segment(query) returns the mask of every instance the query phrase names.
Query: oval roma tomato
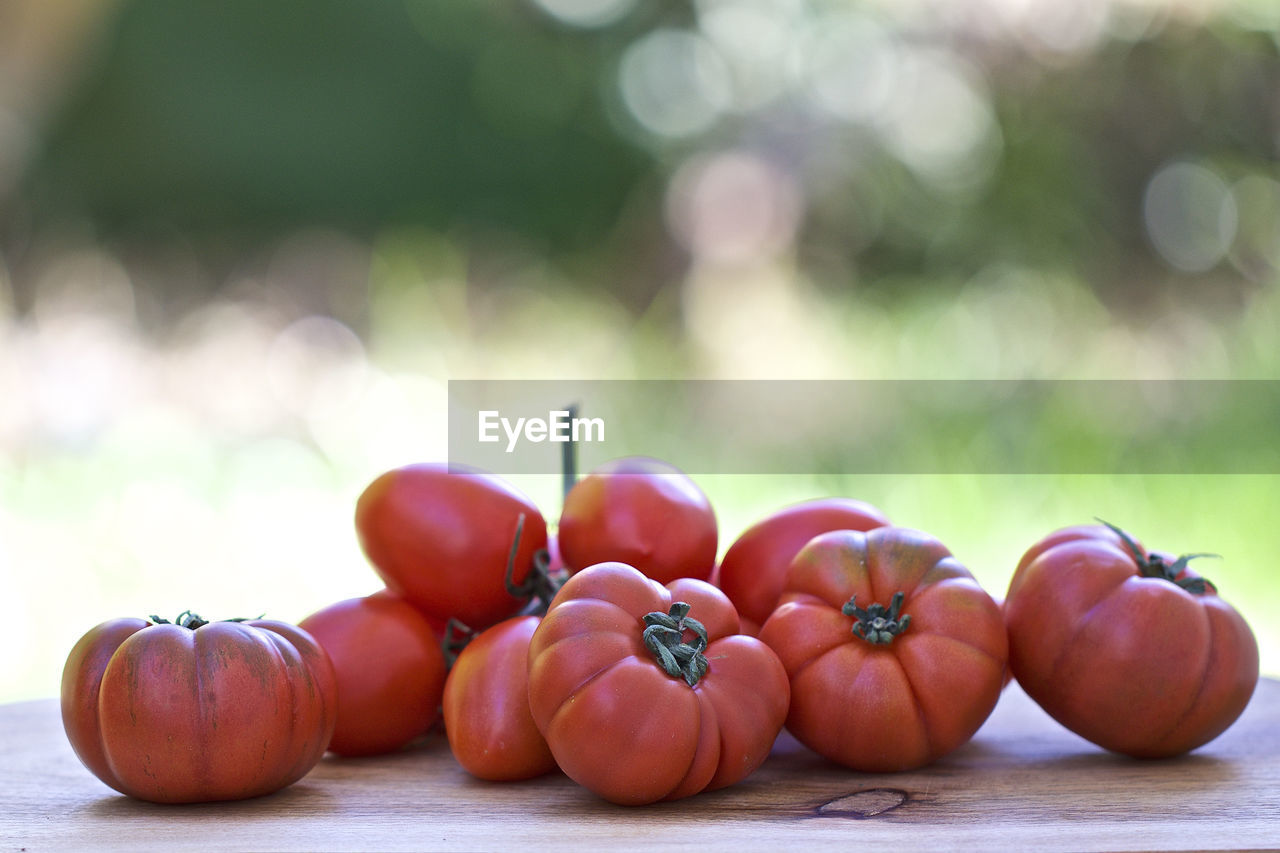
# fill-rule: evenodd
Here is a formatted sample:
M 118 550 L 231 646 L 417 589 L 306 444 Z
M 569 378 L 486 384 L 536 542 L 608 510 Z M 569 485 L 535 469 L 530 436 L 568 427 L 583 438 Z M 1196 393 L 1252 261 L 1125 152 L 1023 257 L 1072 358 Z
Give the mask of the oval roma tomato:
M 781 603 L 763 626 L 759 637 L 777 652 L 790 678 L 792 699 L 786 727 L 799 741 L 824 756 L 859 771 L 882 772 L 903 771 L 927 765 L 968 741 L 990 714 L 1000 696 L 1008 649 L 1005 631 L 998 606 L 942 544 L 926 534 L 905 528 L 883 527 L 868 532 L 836 531 L 819 535 L 800 550 L 788 570 Z
M 664 587 L 629 566 L 617 562 L 594 565 L 570 577 L 532 637 L 529 652 L 529 701 L 533 718 L 562 770 L 580 784 L 614 803 L 633 805 L 680 798 L 733 784 L 745 778 L 765 760 L 786 716 L 789 692 L 786 674 L 774 654 L 760 641 L 738 634 L 738 616 L 723 593 L 701 580 L 679 579 Z
M 819 534 L 841 529 L 865 531 L 889 525 L 889 521 L 878 509 L 861 501 L 845 498 L 824 498 L 804 502 L 783 508 L 749 527 L 729 548 L 722 559 L 718 574 L 718 584 L 734 604 L 742 619 L 745 632 L 754 635 L 776 607 L 783 588 L 788 566 L 802 547 Z
M 556 769 L 555 759 L 533 720 L 529 706 L 528 681 L 528 655 L 531 638 L 541 619 L 536 616 L 514 617 L 489 628 L 474 638 L 461 652 L 449 673 L 444 689 L 443 710 L 446 732 L 453 755 L 466 771 L 479 778 L 494 781 L 513 781 L 535 777 Z
M 96 777 L 123 794 L 159 803 L 184 803 L 240 799 L 267 794 L 294 783 L 312 769 L 325 752 L 335 725 L 337 702 L 333 671 L 324 650 L 304 631 L 290 624 L 269 620 L 207 622 L 187 613 L 175 624 L 127 617 L 106 622 L 87 632 L 71 651 L 62 677 L 61 706 L 64 729 L 77 756 Z
M 544 518 L 530 499 L 497 477 L 482 473 L 451 473 L 445 464 L 418 464 L 392 470 L 376 478 L 359 497 L 354 520 L 362 549 L 388 587 L 427 615 L 444 620 L 455 618 L 477 632 L 519 611 L 525 601 L 511 594 L 505 584 L 508 553 L 519 517 L 526 516 L 512 579 L 515 586 L 523 583 L 531 569 L 535 553 L 548 544 Z
M 1212 740 L 1233 723 L 1248 703 L 1259 677 L 1257 642 L 1243 617 L 1217 594 L 1216 589 L 1187 566 L 1188 558 L 1147 551 L 1117 528 L 1102 528 L 1094 535 L 1064 536 L 1060 530 L 1032 548 L 1005 601 L 1012 672 L 1029 696 L 1064 726 L 1103 748 L 1137 757 L 1166 757 L 1184 753 Z
M 337 721 L 329 749 L 336 754 L 348 756 L 379 754 L 399 749 L 423 733 L 436 721 L 447 670 L 439 638 L 429 621 L 411 605 L 387 589 L 369 596 L 337 602 L 307 617 L 299 625 L 317 640 L 332 660 L 338 687 Z
M 681 577 L 708 579 L 714 567 L 718 540 L 716 516 L 705 494 L 687 475 L 668 463 L 645 457 L 626 457 L 607 462 L 576 483 L 566 496 L 559 524 L 558 543 L 562 559 L 571 572 L 602 562 L 618 561 L 630 565 L 663 584 Z

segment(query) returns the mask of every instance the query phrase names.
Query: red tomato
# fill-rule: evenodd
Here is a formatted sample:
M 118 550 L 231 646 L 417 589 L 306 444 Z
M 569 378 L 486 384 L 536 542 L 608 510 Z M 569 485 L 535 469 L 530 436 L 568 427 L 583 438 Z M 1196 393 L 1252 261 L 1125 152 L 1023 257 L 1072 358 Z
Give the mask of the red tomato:
M 549 576 L 554 576 L 565 570 L 564 561 L 560 552 L 558 538 L 558 534 L 554 533 L 548 533 L 547 550 L 547 563 L 545 571 Z
M 1181 559 L 1148 551 L 1118 531 L 1103 528 L 1094 536 L 1063 536 L 1061 530 L 1031 548 L 1005 602 L 1005 614 L 1009 632 L 1011 669 L 1026 692 L 1060 723 L 1100 747 L 1138 757 L 1163 757 L 1181 754 L 1209 742 L 1227 728 L 1246 707 L 1258 680 L 1259 665 L 1257 644 L 1245 620 Z
M 177 625 L 127 617 L 106 622 L 87 632 L 71 651 L 62 677 L 61 704 L 64 727 L 76 755 L 93 774 L 119 792 L 152 802 L 181 803 L 240 799 L 271 793 L 297 781 L 319 762 L 333 733 L 337 706 L 336 687 L 330 662 L 321 647 L 300 628 L 271 620 L 205 622 L 186 613 Z
M 363 550 L 384 582 L 425 614 L 443 620 L 455 618 L 477 631 L 516 613 L 525 601 L 509 593 L 504 583 L 510 547 L 519 516 L 526 516 L 512 580 L 517 586 L 524 581 L 532 566 L 534 553 L 548 544 L 544 518 L 530 499 L 497 477 L 481 473 L 450 473 L 446 465 L 421 464 L 399 468 L 381 475 L 367 487 L 357 502 L 355 524 Z
M 714 568 L 717 545 L 716 516 L 706 496 L 690 478 L 670 464 L 646 457 L 626 457 L 606 463 L 575 484 L 566 497 L 559 525 L 559 551 L 571 573 L 600 562 L 619 561 L 633 566 L 649 577 L 664 583 L 683 577 L 706 579 Z
M 1049 534 L 1034 544 L 1023 554 L 1016 567 L 1005 598 L 1010 597 L 1016 590 L 1027 567 L 1042 553 L 1060 544 L 1075 541 L 1089 539 L 1111 542 L 1118 546 L 1124 547 L 1124 542 L 1120 533 L 1104 524 L 1099 523 L 1064 527 Z M 1136 548 L 1141 549 L 1141 544 L 1136 540 L 1132 540 Z
M 1013 680 L 1011 667 L 1006 666 L 1002 681 L 1002 690 L 1007 687 L 1009 683 Z M 992 596 L 992 599 L 999 609 L 1003 620 L 1004 612 L 1004 599 L 998 596 Z
M 601 563 L 569 578 L 534 634 L 529 648 L 529 701 L 533 717 L 562 770 L 580 784 L 614 803 L 633 805 L 676 799 L 733 784 L 752 773 L 766 758 L 785 718 L 788 700 L 787 677 L 775 655 L 758 640 L 738 634 L 738 616 L 723 593 L 701 580 L 679 579 L 664 587 L 624 563 Z
M 844 498 L 823 498 L 800 503 L 784 508 L 749 527 L 730 547 L 722 559 L 719 571 L 719 585 L 734 604 L 743 620 L 745 632 L 755 635 L 776 606 L 784 585 L 787 569 L 797 552 L 811 539 L 820 534 L 841 529 L 865 531 L 888 525 L 890 521 L 878 510 L 865 502 Z
M 349 756 L 379 754 L 399 749 L 428 729 L 437 718 L 447 668 L 439 640 L 429 621 L 408 603 L 386 589 L 370 596 L 337 602 L 307 617 L 299 624 L 319 641 L 332 661 L 338 685 L 337 722 L 329 748 L 334 753 Z
M 474 776 L 491 781 L 511 781 L 535 777 L 556 769 L 555 759 L 533 720 L 529 707 L 527 663 L 530 641 L 541 619 L 536 616 L 512 617 L 482 632 L 464 648 L 451 669 L 444 688 L 443 711 L 446 731 L 452 752 L 461 766 Z
M 786 726 L 799 741 L 824 756 L 860 771 L 887 772 L 908 770 L 931 763 L 969 740 L 994 708 L 1001 691 L 1008 645 L 998 606 L 941 543 L 926 534 L 904 528 L 882 527 L 869 532 L 835 531 L 817 536 L 798 553 L 788 571 L 781 603 L 763 626 L 760 636 L 779 656 L 791 680 L 792 702 Z

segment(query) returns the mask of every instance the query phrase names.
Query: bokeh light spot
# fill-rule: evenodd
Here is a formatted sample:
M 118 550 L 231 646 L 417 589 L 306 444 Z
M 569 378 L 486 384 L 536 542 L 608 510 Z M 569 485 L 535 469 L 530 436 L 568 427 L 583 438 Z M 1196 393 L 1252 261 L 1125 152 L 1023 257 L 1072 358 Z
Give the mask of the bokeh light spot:
M 799 193 L 793 181 L 772 164 L 746 152 L 733 151 L 690 161 L 672 179 L 667 201 L 668 222 L 673 235 L 697 257 L 716 263 L 737 264 L 759 261 L 773 256 L 790 246 L 798 226 L 800 206 Z
M 733 105 L 736 109 L 746 111 L 758 108 L 779 95 L 787 84 L 787 58 L 794 40 L 793 25 L 798 18 L 793 11 L 774 3 L 728 0 L 724 2 L 702 3 L 699 13 L 700 28 L 727 62 L 731 78 Z
M 977 69 L 945 50 L 929 48 L 903 49 L 895 80 L 895 92 L 889 109 L 885 111 L 881 132 L 889 149 L 905 164 L 924 179 L 943 189 L 967 189 L 984 182 L 993 169 L 1001 147 L 1000 132 L 995 122 L 986 85 Z
M 1174 162 L 1159 169 L 1148 183 L 1144 196 L 1143 215 L 1148 235 L 1159 256 L 1172 267 L 1183 272 L 1196 273 L 1208 271 L 1221 261 L 1235 237 L 1237 218 L 1235 200 L 1225 182 L 1214 172 L 1200 165 L 1187 162 Z
M 621 61 L 619 82 L 624 102 L 631 113 L 643 127 L 660 136 L 680 137 L 699 133 L 711 127 L 730 103 L 731 87 L 729 72 L 722 58 L 706 39 L 690 32 L 674 30 L 658 30 L 640 39 L 628 48 Z
M 809 38 L 800 48 L 799 59 L 810 98 L 825 112 L 842 120 L 865 123 L 873 121 L 885 108 L 891 95 L 895 68 L 896 51 L 893 39 L 881 26 L 864 17 L 849 15 L 814 26 Z
M 308 316 L 292 323 L 278 334 L 268 350 L 266 368 L 271 387 L 279 400 L 296 413 L 307 419 L 323 419 L 341 414 L 358 400 L 365 388 L 367 371 L 364 348 L 358 337 L 344 324 L 326 316 Z
M 560 21 L 569 25 L 582 28 L 602 27 L 616 22 L 628 14 L 635 7 L 637 0 L 534 0 L 535 4 Z

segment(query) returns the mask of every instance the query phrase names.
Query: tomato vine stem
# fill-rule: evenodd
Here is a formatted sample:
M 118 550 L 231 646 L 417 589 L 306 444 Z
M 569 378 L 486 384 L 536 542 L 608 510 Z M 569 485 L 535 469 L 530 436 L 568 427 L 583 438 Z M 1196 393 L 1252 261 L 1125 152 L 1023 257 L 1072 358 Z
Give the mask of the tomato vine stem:
M 572 436 L 576 429 L 570 431 L 569 441 L 565 443 L 562 449 L 562 499 L 567 500 L 568 495 L 577 481 L 577 451 L 576 442 Z M 576 402 L 567 406 L 568 418 L 571 423 L 577 418 L 580 407 Z
M 451 669 L 462 651 L 476 635 L 475 631 L 455 617 L 451 617 L 446 623 L 441 643 L 447 669 Z
M 515 565 L 525 522 L 525 516 L 522 512 L 518 518 L 509 553 L 504 578 L 504 584 L 508 593 L 518 599 L 527 600 L 527 606 L 521 611 L 522 615 L 544 615 L 556 593 L 567 578 L 567 574 L 555 573 L 550 572 L 550 553 L 545 549 L 539 549 L 533 556 L 530 568 L 524 580 L 519 585 L 514 582 Z
M 708 637 L 704 624 L 688 616 L 691 606 L 684 602 L 674 602 L 667 614 L 659 611 L 650 612 L 643 617 L 645 627 L 642 637 L 645 644 L 665 672 L 673 678 L 683 678 L 690 687 L 694 687 L 709 669 L 709 661 L 703 653 L 708 645 Z M 685 630 L 693 632 L 692 642 L 685 642 Z

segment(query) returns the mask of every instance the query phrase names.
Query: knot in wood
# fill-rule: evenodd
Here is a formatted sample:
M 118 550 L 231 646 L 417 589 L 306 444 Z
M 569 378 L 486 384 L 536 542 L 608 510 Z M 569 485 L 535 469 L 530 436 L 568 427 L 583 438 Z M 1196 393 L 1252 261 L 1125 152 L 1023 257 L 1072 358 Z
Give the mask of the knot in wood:
M 853 792 L 819 805 L 815 810 L 816 816 L 866 819 L 883 814 L 899 807 L 908 801 L 909 795 L 905 790 L 893 788 L 873 788 Z

